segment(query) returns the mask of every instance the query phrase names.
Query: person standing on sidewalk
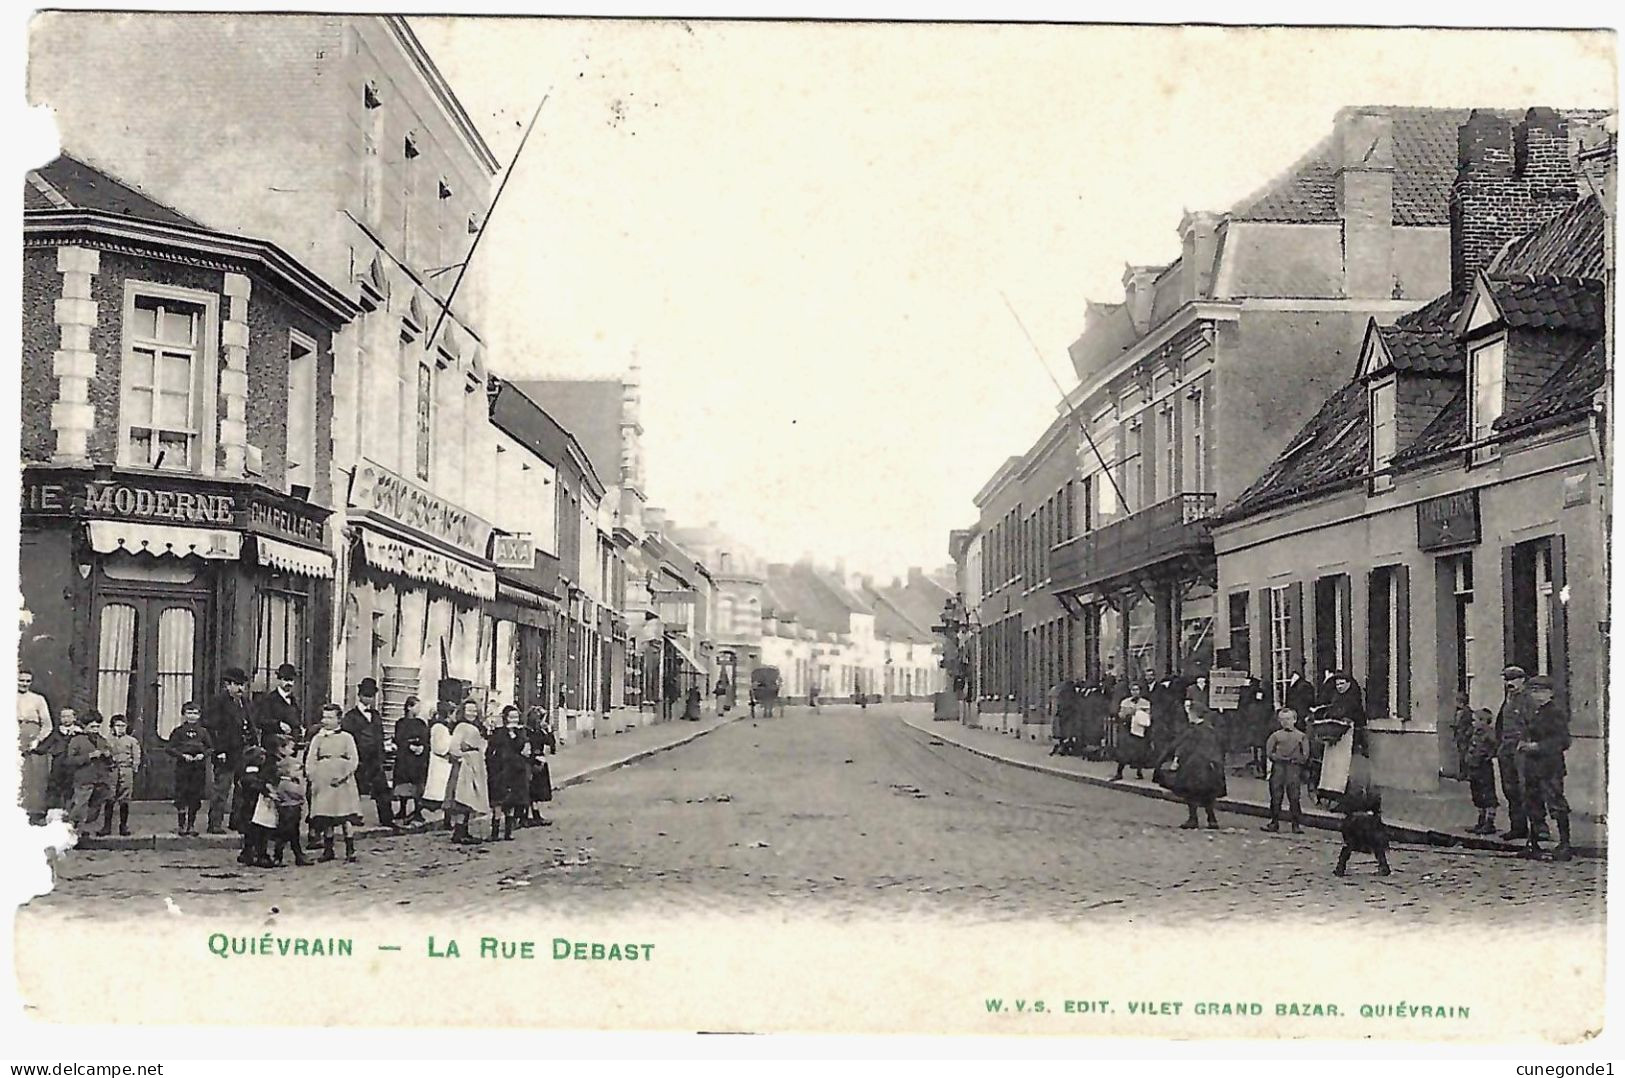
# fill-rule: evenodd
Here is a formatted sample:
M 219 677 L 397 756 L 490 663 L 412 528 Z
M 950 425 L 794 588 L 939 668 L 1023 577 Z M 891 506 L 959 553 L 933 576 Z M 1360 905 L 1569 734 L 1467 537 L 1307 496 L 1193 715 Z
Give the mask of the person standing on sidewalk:
M 169 735 L 165 746 L 174 760 L 174 802 L 177 813 L 177 833 L 182 836 L 195 836 L 197 815 L 206 795 L 207 761 L 214 750 L 207 731 L 201 726 L 199 705 L 188 700 L 181 707 L 182 722 Z
M 530 809 L 527 822 L 540 826 L 551 826 L 551 821 L 545 815 L 544 806 L 553 799 L 550 769 L 545 755 L 557 752 L 557 738 L 541 707 L 532 707 L 528 713 L 525 726 L 527 740 L 531 750 L 529 758 L 529 789 Z
M 73 772 L 73 800 L 69 818 L 77 831 L 85 831 L 94 820 L 103 813 L 103 807 L 109 796 L 113 777 L 111 747 L 102 734 L 102 718 L 97 710 L 88 709 L 81 728 L 69 738 L 65 753 L 66 764 Z
M 254 729 L 249 719 L 246 698 L 247 675 L 239 667 L 227 668 L 222 678 L 223 691 L 210 700 L 204 711 L 202 723 L 214 748 L 209 761 L 207 834 L 224 834 L 229 813 L 234 827 L 241 829 L 241 807 L 234 802 L 233 791 L 240 778 L 245 748 L 256 742 Z M 252 815 L 253 807 L 250 803 L 247 814 Z
M 359 763 L 359 756 L 353 737 L 342 729 L 342 711 L 337 703 L 329 703 L 322 706 L 318 728 L 310 740 L 305 759 L 305 770 L 311 791 L 309 824 L 320 834 L 323 852 L 319 860 L 325 862 L 335 860 L 335 830 L 343 833 L 346 862 L 357 861 L 351 827 L 362 820 L 359 793 L 355 779 Z
M 398 827 L 394 819 L 391 792 L 386 780 L 385 767 L 386 740 L 380 711 L 377 706 L 379 688 L 375 678 L 363 677 L 357 686 L 357 704 L 344 715 L 341 726 L 353 738 L 358 755 L 357 786 L 359 793 L 374 802 L 379 824 L 392 829 Z
M 1523 777 L 1528 798 L 1528 844 L 1522 856 L 1535 859 L 1541 856 L 1540 838 L 1545 832 L 1545 814 L 1550 809 L 1558 830 L 1558 844 L 1552 852 L 1552 859 L 1559 862 L 1572 859 L 1569 806 L 1564 793 L 1565 764 L 1564 755 L 1571 743 L 1568 714 L 1554 699 L 1554 685 L 1551 678 L 1543 675 L 1529 680 L 1527 692 L 1533 712 L 1518 750 L 1524 769 Z
M 46 791 L 49 779 L 50 760 L 47 754 L 33 751 L 52 734 L 54 729 L 49 706 L 44 697 L 33 690 L 33 673 L 24 668 L 18 672 L 17 714 L 21 774 L 20 802 L 32 822 L 43 822 L 48 807 Z
M 112 753 L 113 781 L 111 796 L 105 808 L 103 826 L 99 834 L 103 836 L 110 834 L 115 807 L 119 818 L 119 835 L 127 837 L 131 834 L 128 823 L 130 806 L 136 775 L 141 765 L 141 749 L 139 741 L 128 733 L 128 724 L 124 715 L 116 715 L 111 718 L 109 744 Z
M 1495 763 L 1498 740 L 1495 729 L 1495 715 L 1486 708 L 1470 713 L 1472 720 L 1468 728 L 1462 759 L 1464 777 L 1468 781 L 1473 803 L 1478 812 L 1478 821 L 1464 830 L 1471 834 L 1491 835 L 1496 832 L 1495 812 L 1498 806 L 1495 790 Z
M 1530 834 L 1527 815 L 1527 800 L 1521 779 L 1518 746 L 1526 740 L 1525 733 L 1532 715 L 1532 709 L 1525 691 L 1527 673 L 1518 665 L 1507 665 L 1503 671 L 1505 695 L 1496 718 L 1497 749 L 1496 764 L 1500 779 L 1502 795 L 1507 804 L 1510 826 L 1500 837 L 1508 841 L 1528 838 Z
M 1196 707 L 1194 701 L 1187 701 L 1188 728 L 1175 744 L 1163 763 L 1172 773 L 1167 782 L 1168 788 L 1185 800 L 1189 817 L 1180 829 L 1195 829 L 1199 827 L 1198 809 L 1204 810 L 1208 829 L 1219 829 L 1215 811 L 1216 800 L 1227 793 L 1222 751 L 1217 732 L 1202 710 Z
M 472 834 L 471 828 L 476 819 L 490 814 L 489 785 L 485 753 L 487 747 L 485 733 L 477 701 L 470 699 L 464 701 L 460 718 L 452 733 L 448 751 L 452 766 L 446 801 L 448 818 L 455 820 L 452 841 L 459 844 L 480 844 L 480 839 Z
M 396 723 L 393 733 L 395 748 L 391 778 L 393 797 L 400 802 L 399 817 L 409 824 L 423 823 L 422 808 L 429 761 L 428 743 L 429 731 L 426 722 L 417 714 L 419 702 L 417 696 L 408 696 L 404 702 L 402 716 Z
M 486 763 L 489 788 L 489 798 L 492 809 L 491 841 L 512 840 L 515 821 L 524 817 L 530 808 L 530 744 L 523 728 L 519 707 L 512 705 L 502 707 L 500 723 L 490 734 L 486 750 Z
M 1277 713 L 1279 728 L 1270 735 L 1265 744 L 1265 755 L 1269 765 L 1270 820 L 1261 830 L 1278 833 L 1283 796 L 1289 805 L 1292 834 L 1302 834 L 1301 791 L 1304 773 L 1309 757 L 1308 736 L 1298 728 L 1296 712 L 1289 708 L 1282 708 Z
M 453 769 L 453 761 L 450 753 L 453 730 L 455 726 L 453 705 L 445 700 L 437 703 L 434 716 L 429 727 L 428 739 L 429 755 L 422 802 L 432 809 L 441 810 L 444 829 L 452 829 L 453 819 L 450 792 L 450 783 Z
M 269 753 L 274 753 L 277 736 L 289 736 L 303 740 L 306 734 L 305 722 L 292 692 L 297 679 L 297 669 L 290 663 L 281 663 L 276 671 L 274 688 L 262 694 L 254 700 L 251 710 L 251 718 L 261 745 Z
M 1143 769 L 1155 763 L 1151 738 L 1151 703 L 1144 695 L 1140 685 L 1136 682 L 1119 706 L 1117 717 L 1118 726 L 1113 745 L 1113 755 L 1118 768 L 1111 781 L 1121 781 L 1126 767 L 1133 767 L 1137 779 L 1143 779 Z

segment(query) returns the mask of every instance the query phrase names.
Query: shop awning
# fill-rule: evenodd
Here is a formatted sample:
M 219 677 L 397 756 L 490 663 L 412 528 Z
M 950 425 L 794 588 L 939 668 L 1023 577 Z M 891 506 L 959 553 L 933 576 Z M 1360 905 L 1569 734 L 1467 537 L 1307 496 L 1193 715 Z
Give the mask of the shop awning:
M 665 638 L 668 644 L 697 672 L 703 672 L 701 667 L 691 651 L 687 648 L 674 637 L 668 634 Z
M 235 560 L 240 557 L 242 534 L 235 531 L 108 521 L 90 521 L 89 528 L 92 550 L 101 553 L 125 552 L 151 554 L 157 556 L 172 555 L 177 557 L 196 556 L 208 559 Z
M 496 576 L 494 571 L 405 540 L 382 534 L 367 528 L 361 531 L 365 561 L 374 568 L 436 585 L 487 600 L 496 598 Z
M 258 564 L 294 574 L 331 580 L 334 574 L 333 558 L 330 554 L 258 535 L 255 540 Z

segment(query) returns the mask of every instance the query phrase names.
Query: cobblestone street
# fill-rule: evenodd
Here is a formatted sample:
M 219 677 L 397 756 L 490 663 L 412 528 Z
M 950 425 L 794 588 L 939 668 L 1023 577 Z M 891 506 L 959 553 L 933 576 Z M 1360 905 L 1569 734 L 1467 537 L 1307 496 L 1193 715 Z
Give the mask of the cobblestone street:
M 362 842 L 360 863 L 264 871 L 239 868 L 229 850 L 71 852 L 59 861 L 57 890 L 32 906 L 59 916 L 103 917 L 112 903 L 131 914 L 173 903 L 192 914 L 413 912 L 426 914 L 561 909 L 760 912 L 776 903 L 807 904 L 823 915 L 843 916 L 932 911 L 974 919 L 1078 918 L 1151 920 L 1297 916 L 1322 924 L 1379 915 L 1415 925 L 1448 923 L 1453 916 L 1529 920 L 1532 906 L 1565 925 L 1597 922 L 1602 916 L 1603 861 L 1531 864 L 1506 855 L 1404 847 L 1393 852 L 1394 876 L 1381 879 L 1369 859 L 1356 859 L 1347 879 L 1334 878 L 1335 834 L 1262 834 L 1255 818 L 1221 815 L 1222 831 L 1181 832 L 1181 806 L 1078 784 L 979 758 L 902 724 L 894 708 L 837 707 L 815 714 L 801 707 L 782 718 L 736 721 L 698 740 L 561 792 L 551 828 L 524 830 L 511 841 L 462 849 L 437 833 Z

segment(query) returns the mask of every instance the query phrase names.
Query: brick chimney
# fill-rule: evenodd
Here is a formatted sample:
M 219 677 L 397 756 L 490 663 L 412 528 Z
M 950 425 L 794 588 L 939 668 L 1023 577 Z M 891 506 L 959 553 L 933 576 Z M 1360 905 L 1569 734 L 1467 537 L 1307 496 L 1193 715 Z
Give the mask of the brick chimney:
M 1343 291 L 1348 298 L 1373 299 L 1393 298 L 1394 291 L 1393 252 L 1393 211 L 1394 159 L 1391 115 L 1375 109 L 1349 109 L 1338 112 L 1334 125 L 1337 166 L 1334 177 L 1334 194 L 1342 231 Z
M 1204 211 L 1187 211 L 1182 218 L 1179 228 L 1182 244 L 1182 302 L 1190 302 L 1210 298 L 1217 250 L 1220 215 Z
M 1126 267 L 1123 279 L 1125 294 L 1125 304 L 1137 333 L 1143 336 L 1151 327 L 1153 304 L 1155 294 L 1154 281 L 1164 267 L 1152 266 L 1130 266 Z
M 1531 108 L 1517 124 L 1487 111 L 1475 110 L 1458 131 L 1458 173 L 1450 193 L 1452 291 L 1464 291 L 1477 271 L 1488 265 L 1507 242 L 1541 225 L 1577 200 L 1579 192 L 1568 148 L 1568 126 L 1565 118 L 1550 108 Z

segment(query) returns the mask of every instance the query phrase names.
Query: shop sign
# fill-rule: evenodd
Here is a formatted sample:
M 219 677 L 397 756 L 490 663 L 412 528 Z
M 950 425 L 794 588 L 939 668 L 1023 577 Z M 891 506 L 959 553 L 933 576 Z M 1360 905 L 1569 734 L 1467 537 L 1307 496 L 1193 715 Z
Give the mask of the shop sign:
M 118 520 L 161 521 L 209 526 L 233 526 L 236 521 L 236 500 L 231 494 L 191 489 L 173 489 L 162 485 L 120 480 L 50 480 L 29 478 L 23 483 L 21 511 L 24 516 L 66 515 Z
M 468 564 L 456 558 L 397 539 L 366 530 L 362 534 L 367 563 L 380 570 L 439 585 L 452 590 L 492 600 L 496 593 L 495 573 Z
M 491 524 L 391 471 L 364 459 L 358 464 L 352 480 L 349 501 L 350 508 L 369 512 L 451 545 L 477 558 L 485 558 L 493 528 Z
M 1425 551 L 1480 542 L 1480 525 L 1478 491 L 1473 489 L 1435 498 L 1419 504 L 1417 510 L 1418 547 Z
M 490 560 L 499 568 L 522 569 L 534 568 L 535 554 L 534 540 L 529 535 L 493 535 L 492 539 Z
M 304 545 L 320 548 L 326 547 L 326 532 L 325 519 L 314 512 L 308 512 L 260 498 L 249 501 L 247 515 L 247 529 L 252 532 L 289 540 Z
M 1245 671 L 1220 668 L 1214 668 L 1207 672 L 1208 684 L 1208 704 L 1211 709 L 1222 711 L 1234 710 L 1239 708 L 1242 689 L 1247 685 L 1250 675 Z

